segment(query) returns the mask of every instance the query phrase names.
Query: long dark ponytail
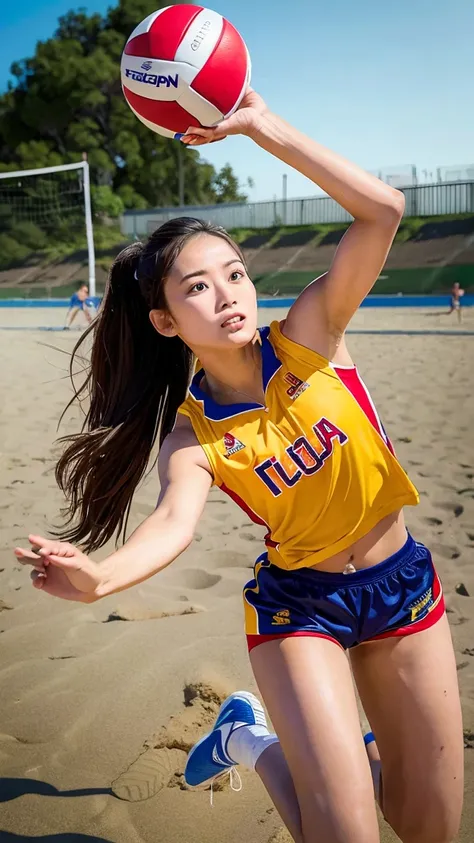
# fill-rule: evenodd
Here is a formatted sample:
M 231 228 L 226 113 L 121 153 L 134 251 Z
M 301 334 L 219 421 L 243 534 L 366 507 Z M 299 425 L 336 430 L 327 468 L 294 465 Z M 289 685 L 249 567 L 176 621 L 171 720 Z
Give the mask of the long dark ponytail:
M 164 224 L 151 235 L 146 244 L 133 243 L 120 252 L 112 265 L 103 302 L 97 318 L 74 347 L 69 371 L 73 380 L 74 361 L 87 336 L 92 332 L 93 340 L 89 371 L 83 384 L 75 391 L 71 401 L 89 399 L 89 405 L 81 433 L 65 436 L 60 440 L 66 447 L 56 466 L 56 481 L 68 500 L 63 513 L 67 526 L 57 534 L 73 542 L 80 543 L 90 552 L 100 547 L 116 533 L 124 538 L 133 495 L 146 470 L 157 435 L 160 445 L 174 426 L 178 407 L 185 399 L 193 364 L 193 353 L 179 337 L 165 338 L 154 329 L 149 318 L 150 309 L 165 309 L 164 281 L 178 255 L 188 240 L 197 234 L 208 233 L 225 239 L 240 254 L 239 250 L 224 229 L 193 218 L 177 218 Z

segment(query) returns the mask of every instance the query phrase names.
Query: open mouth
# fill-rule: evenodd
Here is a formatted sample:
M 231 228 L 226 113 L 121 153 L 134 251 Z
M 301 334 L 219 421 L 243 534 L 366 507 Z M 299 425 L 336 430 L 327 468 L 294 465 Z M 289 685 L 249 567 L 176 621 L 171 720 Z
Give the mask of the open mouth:
M 232 327 L 234 328 L 241 325 L 244 322 L 245 318 L 243 315 L 237 314 L 230 317 L 223 322 L 221 326 L 222 328 Z

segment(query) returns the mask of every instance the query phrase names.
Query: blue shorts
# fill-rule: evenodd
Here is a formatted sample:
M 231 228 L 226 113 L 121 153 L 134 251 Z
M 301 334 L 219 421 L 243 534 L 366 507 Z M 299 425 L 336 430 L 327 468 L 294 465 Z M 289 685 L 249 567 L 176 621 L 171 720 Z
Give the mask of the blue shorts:
M 79 309 L 84 310 L 84 307 L 89 308 L 94 306 L 94 301 L 90 298 L 83 300 L 80 299 L 76 293 L 72 295 L 70 301 L 70 306 L 69 304 L 70 309 L 75 308 Z
M 82 310 L 84 309 L 84 301 L 80 299 L 76 293 L 71 296 L 69 308 L 78 308 Z
M 399 551 L 377 565 L 348 574 L 324 572 L 313 568 L 300 568 L 292 571 L 280 568 L 270 563 L 265 553 L 259 558 L 254 567 L 254 577 L 244 588 L 245 624 L 249 650 L 265 641 L 296 635 L 328 638 L 346 649 L 371 641 L 393 636 L 403 636 L 423 630 L 435 624 L 444 613 L 445 608 L 441 584 L 428 549 L 409 535 L 405 544 Z

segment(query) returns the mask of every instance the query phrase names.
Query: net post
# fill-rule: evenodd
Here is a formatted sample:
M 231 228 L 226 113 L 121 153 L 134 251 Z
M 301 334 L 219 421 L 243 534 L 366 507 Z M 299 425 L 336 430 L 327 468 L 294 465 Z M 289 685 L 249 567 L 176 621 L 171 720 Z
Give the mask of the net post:
M 91 203 L 90 184 L 89 165 L 87 159 L 87 154 L 83 152 L 84 192 L 85 216 L 88 255 L 89 277 L 89 293 L 91 297 L 96 297 L 95 257 L 92 218 Z

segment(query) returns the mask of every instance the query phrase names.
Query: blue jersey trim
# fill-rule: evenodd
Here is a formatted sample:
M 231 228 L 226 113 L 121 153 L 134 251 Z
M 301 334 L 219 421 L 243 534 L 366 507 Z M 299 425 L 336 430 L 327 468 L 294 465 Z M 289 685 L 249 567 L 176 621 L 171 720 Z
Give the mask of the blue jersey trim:
M 204 374 L 204 370 L 200 369 L 193 378 L 189 391 L 193 398 L 203 404 L 204 416 L 213 421 L 221 421 L 246 412 L 263 409 L 263 405 L 258 403 L 240 403 L 225 405 L 220 405 L 201 389 L 200 384 Z M 272 378 L 281 367 L 281 362 L 276 355 L 269 338 L 270 327 L 259 328 L 262 352 L 262 374 L 263 388 L 265 393 Z

